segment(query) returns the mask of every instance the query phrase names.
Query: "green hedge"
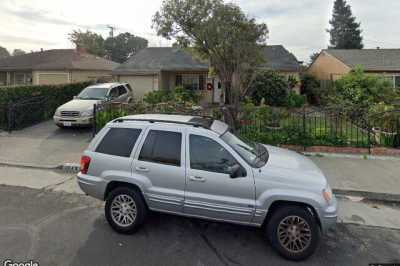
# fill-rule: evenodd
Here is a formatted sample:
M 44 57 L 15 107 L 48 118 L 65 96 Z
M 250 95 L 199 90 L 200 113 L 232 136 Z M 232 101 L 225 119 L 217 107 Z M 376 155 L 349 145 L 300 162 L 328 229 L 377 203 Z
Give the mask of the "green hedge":
M 0 87 L 0 104 L 16 103 L 17 102 L 28 100 L 36 96 L 44 96 L 50 98 L 52 102 L 56 102 L 59 103 L 64 101 L 69 100 L 74 96 L 80 93 L 83 89 L 91 84 L 91 82 L 82 82 L 80 83 L 76 83 L 57 85 L 44 85 L 9 87 Z
M 82 83 L 77 83 L 57 85 L 43 85 L 8 87 L 0 87 L 0 107 L 3 106 L 15 105 L 14 119 L 13 128 L 19 128 L 43 121 L 51 118 L 57 107 L 72 99 L 76 95 L 80 93 L 83 89 L 91 84 L 91 82 L 80 82 Z M 7 117 L 8 119 L 7 108 L 0 108 L 0 128 L 7 128 L 8 124 Z M 45 100 L 38 104 L 31 104 L 19 105 L 18 103 L 27 102 L 38 98 L 45 98 Z M 35 115 L 27 115 L 29 112 Z

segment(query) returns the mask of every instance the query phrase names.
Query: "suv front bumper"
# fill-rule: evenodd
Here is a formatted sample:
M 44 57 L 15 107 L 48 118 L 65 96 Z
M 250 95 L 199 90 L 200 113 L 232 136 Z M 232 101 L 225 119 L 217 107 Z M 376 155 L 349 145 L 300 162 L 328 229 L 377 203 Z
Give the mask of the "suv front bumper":
M 89 117 L 69 117 L 53 116 L 53 119 L 56 125 L 61 126 L 69 127 L 70 126 L 74 127 L 75 126 L 91 126 L 93 123 L 93 116 Z
M 322 230 L 324 233 L 330 230 L 332 230 L 336 228 L 337 220 L 338 217 L 337 212 L 337 207 L 338 205 L 336 197 L 333 194 L 332 201 L 332 202 L 321 212 L 320 219 Z

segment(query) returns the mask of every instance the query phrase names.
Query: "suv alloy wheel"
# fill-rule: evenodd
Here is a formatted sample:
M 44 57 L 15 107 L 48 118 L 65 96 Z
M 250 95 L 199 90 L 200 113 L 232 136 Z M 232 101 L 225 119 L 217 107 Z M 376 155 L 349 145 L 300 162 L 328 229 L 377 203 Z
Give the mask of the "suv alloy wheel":
M 315 218 L 309 210 L 298 206 L 287 206 L 274 211 L 267 225 L 267 236 L 272 246 L 278 251 L 280 255 L 290 260 L 294 260 L 296 261 L 305 259 L 314 253 L 317 247 L 321 235 L 320 228 Z
M 139 226 L 144 222 L 145 217 L 147 213 L 147 209 L 141 195 L 136 191 L 132 189 L 125 187 L 118 187 L 110 192 L 107 198 L 105 208 L 105 215 L 107 220 L 114 230 L 120 233 L 125 234 L 130 234 L 134 233 Z

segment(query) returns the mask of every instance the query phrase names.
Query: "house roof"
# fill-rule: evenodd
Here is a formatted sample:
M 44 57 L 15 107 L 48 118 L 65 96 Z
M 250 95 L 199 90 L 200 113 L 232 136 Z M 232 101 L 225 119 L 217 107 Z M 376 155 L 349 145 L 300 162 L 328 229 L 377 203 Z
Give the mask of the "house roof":
M 24 55 L 15 56 L 4 58 L 0 60 L 0 70 L 108 70 L 112 70 L 119 65 L 112 61 L 89 54 L 88 53 L 80 52 L 74 49 L 56 49 L 52 50 L 49 50 L 24 54 Z
M 322 51 L 333 56 L 351 68 L 355 68 L 358 64 L 359 65 L 363 66 L 365 71 L 400 71 L 400 49 L 361 49 L 363 50 L 355 49 L 346 50 L 340 49 L 328 49 Z
M 279 71 L 296 72 L 300 71 L 300 64 L 296 57 L 291 53 L 282 45 L 268 45 L 263 48 L 263 54 L 265 62 L 262 66 L 263 68 L 267 68 Z
M 194 58 L 190 53 L 178 48 L 166 47 L 150 47 L 141 50 L 137 54 L 133 56 L 114 70 L 112 74 L 118 74 L 125 75 L 123 74 L 153 73 L 157 73 L 161 71 L 208 71 L 208 65 Z

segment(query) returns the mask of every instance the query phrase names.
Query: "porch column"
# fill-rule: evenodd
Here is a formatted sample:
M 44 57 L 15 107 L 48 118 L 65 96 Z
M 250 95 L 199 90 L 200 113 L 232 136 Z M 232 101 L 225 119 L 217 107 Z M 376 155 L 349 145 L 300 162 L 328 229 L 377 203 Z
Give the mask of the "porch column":
M 11 76 L 10 72 L 6 72 L 6 85 L 11 85 Z

